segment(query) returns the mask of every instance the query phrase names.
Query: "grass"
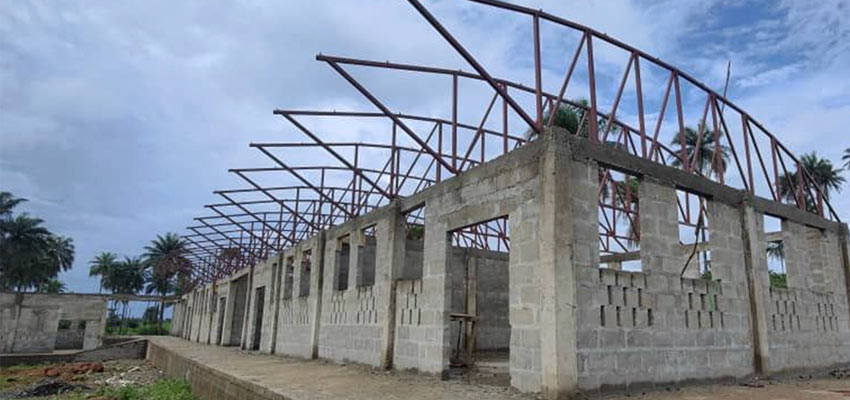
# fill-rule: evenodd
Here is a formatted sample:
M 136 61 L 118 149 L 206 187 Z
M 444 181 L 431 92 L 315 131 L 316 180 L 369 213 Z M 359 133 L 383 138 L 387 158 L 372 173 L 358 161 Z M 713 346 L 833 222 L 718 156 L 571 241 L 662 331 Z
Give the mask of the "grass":
M 32 400 L 85 400 L 94 397 L 102 397 L 111 400 L 196 400 L 186 379 L 173 378 L 159 380 L 154 383 L 142 386 L 138 386 L 130 385 L 118 387 L 102 387 L 94 393 L 76 390 L 71 392 L 53 396 L 32 398 Z
M 32 383 L 42 378 L 25 373 L 28 371 L 33 369 L 42 368 L 38 365 L 15 365 L 8 367 L 0 368 L 0 390 L 4 390 Z
M 100 394 L 114 400 L 194 400 L 189 383 L 184 379 L 175 379 L 172 378 L 160 380 L 150 385 L 142 386 L 134 386 L 112 387 L 103 389 Z

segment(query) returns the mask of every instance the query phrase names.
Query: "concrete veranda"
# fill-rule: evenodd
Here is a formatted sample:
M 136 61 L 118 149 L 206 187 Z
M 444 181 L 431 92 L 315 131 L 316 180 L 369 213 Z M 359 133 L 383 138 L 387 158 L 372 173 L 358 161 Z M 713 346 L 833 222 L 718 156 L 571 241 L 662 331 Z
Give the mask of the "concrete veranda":
M 265 388 L 270 398 L 291 399 L 453 399 L 536 399 L 535 395 L 521 394 L 507 387 L 481 386 L 458 381 L 442 381 L 437 377 L 401 372 L 387 372 L 360 365 L 342 365 L 320 360 L 309 360 L 239 351 L 239 347 L 223 347 L 200 344 L 171 337 L 148 337 L 151 343 L 221 374 Z
M 153 345 L 211 370 L 233 382 L 238 382 L 262 392 L 264 398 L 295 399 L 460 399 L 537 399 L 537 395 L 521 394 L 510 388 L 476 385 L 458 381 L 442 381 L 436 377 L 398 372 L 386 372 L 359 365 L 342 365 L 319 360 L 303 360 L 294 358 L 244 352 L 234 347 L 222 347 L 205 345 L 170 337 L 147 337 Z M 610 395 L 601 397 L 608 400 L 637 398 L 646 399 L 727 399 L 731 400 L 804 399 L 844 399 L 850 391 L 850 378 L 838 379 L 826 376 L 813 379 L 792 379 L 768 383 L 761 387 L 753 387 L 736 384 L 713 384 L 644 392 L 638 391 L 628 395 Z M 219 379 L 207 383 L 216 386 L 224 385 Z M 238 396 L 226 398 L 257 398 Z

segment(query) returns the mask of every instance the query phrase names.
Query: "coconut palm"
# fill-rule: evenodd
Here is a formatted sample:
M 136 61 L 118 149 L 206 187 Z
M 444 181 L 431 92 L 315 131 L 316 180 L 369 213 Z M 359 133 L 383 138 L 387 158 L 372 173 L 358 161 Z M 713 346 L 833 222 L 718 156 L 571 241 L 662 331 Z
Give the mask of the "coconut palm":
M 26 199 L 16 197 L 8 192 L 0 192 L 0 219 L 6 220 L 10 218 L 12 214 L 12 210 L 21 203 L 26 201 Z
M 146 275 L 147 284 L 144 291 L 148 294 L 156 293 L 163 297 L 174 291 L 177 283 L 176 278 L 181 271 L 188 271 L 192 266 L 186 255 L 186 242 L 175 233 L 168 233 L 164 235 L 159 235 L 146 247 L 144 256 L 146 266 L 149 270 Z M 159 328 L 162 328 L 165 306 L 164 302 L 159 302 Z
M 72 238 L 52 234 L 48 237 L 47 246 L 43 255 L 38 261 L 39 266 L 47 275 L 52 277 L 58 275 L 58 273 L 71 269 L 75 255 L 75 250 Z
M 103 280 L 108 273 L 109 270 L 114 267 L 117 262 L 117 255 L 111 252 L 101 252 L 90 261 L 89 275 L 90 277 L 97 276 L 100 278 L 100 282 L 99 293 L 101 293 L 104 287 Z
M 21 214 L 15 217 L 0 221 L 0 286 L 14 289 L 20 291 L 30 288 L 46 280 L 43 271 L 39 271 L 36 266 L 40 258 L 44 257 L 46 250 L 50 244 L 49 239 L 51 235 L 49 231 L 41 225 L 43 221 L 37 218 L 33 218 L 26 214 Z
M 74 247 L 71 239 L 53 234 L 42 225 L 44 221 L 24 213 L 13 216 L 13 209 L 26 200 L 16 197 L 8 192 L 0 192 L 0 288 L 12 288 L 19 292 L 47 283 L 61 272 L 70 269 L 74 258 Z
M 850 170 L 850 148 L 847 148 L 844 153 L 844 154 L 842 158 L 844 162 L 844 168 L 848 170 Z
M 145 263 L 141 257 L 125 257 L 125 259 L 115 264 L 112 268 L 108 269 L 106 274 L 102 277 L 103 287 L 117 294 L 137 294 L 143 289 L 145 282 Z M 127 300 L 121 300 L 123 307 L 121 319 L 123 321 L 126 319 L 128 302 Z
M 823 195 L 825 199 L 829 199 L 832 191 L 840 192 L 842 184 L 845 182 L 845 178 L 841 176 L 841 170 L 834 168 L 833 164 L 827 159 L 819 157 L 815 152 L 804 154 L 800 157 L 800 163 L 805 171 L 811 175 L 813 181 L 823 189 Z M 798 173 L 796 170 L 791 174 L 784 174 L 779 177 L 780 196 L 788 202 L 796 202 L 796 190 L 799 180 Z M 811 212 L 817 212 L 817 205 L 812 193 L 804 190 L 804 199 L 806 209 Z
M 44 293 L 62 293 L 66 292 L 67 288 L 66 284 L 57 279 L 51 279 L 50 281 L 44 282 L 37 287 L 37 292 Z
M 683 131 L 679 133 L 672 139 L 670 143 L 673 147 L 669 160 L 673 166 L 681 168 L 684 164 L 681 158 L 682 150 L 682 136 L 684 133 L 685 153 L 688 163 L 696 162 L 695 169 L 705 176 L 712 172 L 719 177 L 725 173 L 729 159 L 729 148 L 724 145 L 720 145 L 719 152 L 718 164 L 712 168 L 713 160 L 715 156 L 715 133 L 703 127 L 701 140 L 698 133 L 695 129 L 686 126 Z M 699 147 L 697 150 L 697 143 L 699 140 Z

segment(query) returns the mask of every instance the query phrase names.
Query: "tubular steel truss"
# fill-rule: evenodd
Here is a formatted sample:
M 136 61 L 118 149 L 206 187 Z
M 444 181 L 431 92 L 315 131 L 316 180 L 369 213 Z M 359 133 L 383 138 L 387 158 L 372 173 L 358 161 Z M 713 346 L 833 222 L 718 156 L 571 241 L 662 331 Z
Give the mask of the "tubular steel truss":
M 580 117 L 573 133 L 637 157 L 672 167 L 779 202 L 785 202 L 828 219 L 839 220 L 824 191 L 795 155 L 761 124 L 734 103 L 686 73 L 642 51 L 595 30 L 545 12 L 493 0 L 468 0 L 494 9 L 530 18 L 533 63 L 531 85 L 493 76 L 419 0 L 407 0 L 474 71 L 320 55 L 315 58 L 325 63 L 379 111 L 346 111 L 275 110 L 306 142 L 251 143 L 272 163 L 273 167 L 230 169 L 247 184 L 247 188 L 215 191 L 225 202 L 205 206 L 213 215 L 196 218 L 185 237 L 194 267 L 190 285 L 216 281 L 316 233 L 386 205 L 397 197 L 408 196 L 521 146 L 555 123 L 561 110 L 567 108 Z M 395 112 L 351 73 L 351 69 L 388 70 L 446 80 L 450 88 L 450 117 L 444 118 Z M 600 250 L 605 254 L 630 252 L 640 245 L 638 190 L 635 178 L 601 165 L 599 200 Z M 502 250 L 510 248 L 506 217 L 453 232 L 454 245 Z M 550 89 L 544 88 L 541 33 L 543 29 L 557 37 L 560 46 L 574 45 L 567 57 L 555 57 L 555 63 L 563 62 L 563 77 Z M 483 113 L 481 119 L 473 123 L 462 122 L 459 113 L 461 85 L 471 82 L 483 85 L 489 92 L 488 102 L 473 105 Z M 681 223 L 698 231 L 704 228 L 704 203 L 679 195 Z M 369 136 L 382 139 L 377 142 L 327 141 L 322 137 L 339 137 L 340 132 L 330 132 L 327 127 L 369 126 Z M 596 69 L 609 64 L 613 53 L 626 63 L 621 76 L 611 73 L 612 82 Z M 424 225 L 424 212 L 408 213 L 408 226 Z M 594 48 L 607 54 L 602 61 L 594 57 Z M 570 84 L 587 88 L 568 93 Z M 276 186 L 265 182 L 291 182 L 290 186 Z M 307 165 L 295 164 L 308 157 Z

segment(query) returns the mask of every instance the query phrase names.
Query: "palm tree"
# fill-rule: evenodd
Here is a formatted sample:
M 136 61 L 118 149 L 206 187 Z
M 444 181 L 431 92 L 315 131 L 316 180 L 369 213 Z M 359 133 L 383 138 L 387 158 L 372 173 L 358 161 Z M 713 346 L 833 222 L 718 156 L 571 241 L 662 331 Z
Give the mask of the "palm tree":
M 829 199 L 831 191 L 840 192 L 842 184 L 845 182 L 845 178 L 840 175 L 841 170 L 835 168 L 829 159 L 819 158 L 815 151 L 811 153 L 803 154 L 800 158 L 800 163 L 805 171 L 809 173 L 816 184 L 823 189 L 823 195 L 825 199 Z M 784 174 L 779 177 L 780 196 L 789 202 L 796 202 L 796 190 L 798 183 L 798 171 L 795 170 L 792 175 Z M 813 212 L 817 212 L 816 202 L 812 194 L 805 190 L 804 195 L 805 206 L 808 211 Z
M 685 127 L 683 131 L 679 133 L 669 142 L 673 147 L 673 154 L 668 158 L 672 165 L 679 168 L 683 167 L 683 160 L 681 159 L 682 149 L 682 136 L 684 133 L 685 153 L 688 163 L 696 162 L 695 169 L 705 176 L 712 172 L 717 176 L 721 176 L 725 173 L 729 159 L 729 148 L 724 145 L 720 145 L 719 152 L 718 164 L 712 168 L 713 161 L 715 154 L 715 136 L 714 132 L 702 127 L 702 138 L 700 139 L 697 131 L 689 127 Z M 697 143 L 699 140 L 699 147 L 697 150 Z M 693 159 L 696 153 L 697 160 Z
M 63 282 L 57 279 L 52 279 L 48 281 L 42 283 L 37 287 L 37 292 L 44 293 L 64 293 L 67 289 L 67 285 Z
M 767 248 L 766 250 L 768 259 L 770 259 L 779 262 L 782 267 L 783 274 L 785 270 L 785 264 L 784 243 L 781 241 L 773 241 L 767 243 Z
M 17 216 L 0 221 L 0 286 L 14 289 L 19 292 L 34 286 L 43 281 L 44 274 L 35 267 L 44 254 L 49 245 L 50 232 L 41 225 L 43 221 L 37 218 L 33 218 L 25 213 Z
M 186 257 L 186 242 L 175 233 L 168 233 L 164 235 L 159 235 L 146 247 L 144 256 L 146 265 L 150 270 L 147 274 L 147 285 L 145 289 L 146 294 L 156 293 L 163 297 L 175 290 L 176 284 L 175 279 L 180 271 L 188 271 L 192 265 Z M 159 301 L 159 327 L 161 331 L 164 316 L 165 302 Z
M 39 260 L 38 264 L 40 269 L 48 276 L 52 277 L 56 276 L 61 272 L 71 269 L 75 255 L 75 250 L 72 238 L 52 234 L 48 237 L 47 246 L 43 255 Z
M 112 268 L 108 269 L 106 275 L 102 277 L 103 287 L 117 294 L 137 294 L 143 289 L 145 281 L 145 264 L 141 257 L 125 257 L 125 259 L 115 264 Z M 122 300 L 123 309 L 121 318 L 122 322 L 126 319 L 128 300 Z
M 850 170 L 850 148 L 846 148 L 848 149 L 845 149 L 844 155 L 842 158 L 844 162 L 844 168 L 848 170 Z
M 114 267 L 117 262 L 117 255 L 111 252 L 102 252 L 99 254 L 90 261 L 89 277 L 100 276 L 100 284 L 99 293 L 101 293 L 104 287 L 103 280 L 108 273 L 109 270 Z
M 0 192 L 0 288 L 12 288 L 18 292 L 37 287 L 57 277 L 60 272 L 70 269 L 74 258 L 74 247 L 71 239 L 53 234 L 42 225 L 44 221 L 30 216 L 26 212 L 13 217 L 13 209 L 26 199 L 18 198 L 8 192 Z
M 12 211 L 17 205 L 27 200 L 22 198 L 17 198 L 9 192 L 0 192 L 0 219 L 6 220 L 11 217 Z

